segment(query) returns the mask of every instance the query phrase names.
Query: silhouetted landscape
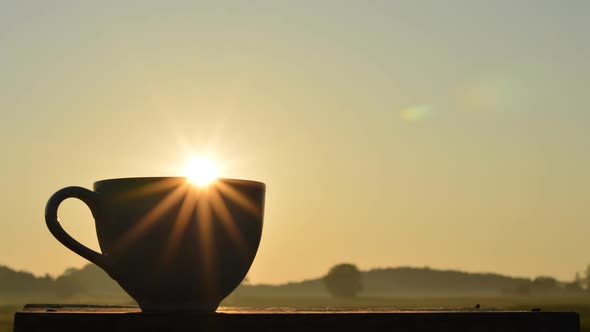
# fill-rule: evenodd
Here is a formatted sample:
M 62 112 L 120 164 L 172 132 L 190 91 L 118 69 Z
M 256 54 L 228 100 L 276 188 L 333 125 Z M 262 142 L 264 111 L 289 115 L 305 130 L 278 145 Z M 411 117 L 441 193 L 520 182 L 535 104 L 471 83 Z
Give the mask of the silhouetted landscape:
M 439 270 L 426 267 L 398 267 L 382 268 L 360 271 L 353 264 L 342 264 L 333 267 L 328 274 L 317 278 L 277 285 L 251 284 L 246 280 L 223 302 L 222 306 L 253 307 L 278 306 L 301 308 L 470 308 L 479 303 L 484 308 L 527 309 L 538 307 L 547 310 L 575 310 L 581 313 L 583 331 L 588 331 L 586 322 L 590 312 L 590 293 L 586 288 L 586 278 L 579 277 L 574 281 L 560 281 L 550 277 L 525 278 L 513 277 L 492 273 L 473 273 L 450 270 Z M 133 300 L 103 271 L 92 263 L 78 269 L 72 267 L 56 278 L 47 275 L 40 277 L 28 272 L 14 270 L 6 266 L 0 266 L 0 331 L 11 331 L 13 312 L 26 303 L 88 303 L 133 304 Z M 328 288 L 329 279 L 334 285 Z
M 393 268 L 382 268 L 360 271 L 360 286 L 358 291 L 343 297 L 372 298 L 422 298 L 445 297 L 501 297 L 505 296 L 554 297 L 583 297 L 590 296 L 590 292 L 584 288 L 583 280 L 569 282 L 557 280 L 551 277 L 541 276 L 533 279 L 506 276 L 492 273 L 473 273 L 451 270 L 439 270 L 426 267 L 397 267 Z M 66 302 L 89 298 L 117 302 L 133 302 L 120 287 L 103 271 L 91 263 L 80 269 L 71 268 L 56 278 L 48 276 L 39 277 L 27 272 L 14 270 L 6 266 L 0 266 L 0 302 L 6 304 L 35 300 L 40 301 L 46 300 Z M 312 279 L 275 285 L 243 283 L 232 295 L 229 301 L 244 301 L 249 298 L 327 298 L 332 297 L 324 282 L 325 276 Z
M 439 270 L 426 267 L 400 267 L 382 268 L 360 271 L 353 264 L 342 264 L 333 267 L 326 275 L 312 279 L 276 285 L 260 284 L 251 284 L 246 280 L 223 302 L 221 306 L 250 307 L 280 306 L 299 308 L 470 308 L 479 303 L 482 308 L 494 308 L 528 310 L 535 308 L 546 310 L 575 310 L 581 314 L 582 330 L 588 332 L 588 318 L 590 314 L 590 293 L 587 289 L 587 277 L 578 277 L 573 281 L 561 281 L 545 276 L 534 278 L 511 277 L 493 273 L 474 273 L 452 270 Z M 0 331 L 11 331 L 13 312 L 26 303 L 83 303 L 134 304 L 133 300 L 103 271 L 91 263 L 79 269 L 72 267 L 56 278 L 47 275 L 39 277 L 27 272 L 14 270 L 6 266 L 0 266 Z M 330 281 L 333 285 L 328 287 Z

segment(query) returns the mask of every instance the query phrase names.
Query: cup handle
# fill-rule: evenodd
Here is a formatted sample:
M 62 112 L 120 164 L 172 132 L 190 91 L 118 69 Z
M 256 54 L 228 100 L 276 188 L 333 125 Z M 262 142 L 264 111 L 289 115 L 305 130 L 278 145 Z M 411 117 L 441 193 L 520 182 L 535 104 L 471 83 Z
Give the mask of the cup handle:
M 97 196 L 98 194 L 92 191 L 81 187 L 73 186 L 64 188 L 58 191 L 51 196 L 47 203 L 45 211 L 45 218 L 47 227 L 54 237 L 64 245 L 75 253 L 85 258 L 108 272 L 106 260 L 104 255 L 93 250 L 83 245 L 68 234 L 62 227 L 57 216 L 57 212 L 60 205 L 66 198 L 77 198 L 84 202 L 89 208 L 92 214 L 95 218 Z

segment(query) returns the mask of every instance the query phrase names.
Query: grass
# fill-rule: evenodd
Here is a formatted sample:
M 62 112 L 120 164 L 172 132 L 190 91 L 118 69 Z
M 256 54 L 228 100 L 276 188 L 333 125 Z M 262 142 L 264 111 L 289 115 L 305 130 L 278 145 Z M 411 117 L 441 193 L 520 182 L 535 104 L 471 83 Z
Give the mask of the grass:
M 0 305 L 0 332 L 8 332 L 13 330 L 13 324 L 14 312 L 19 309 L 23 307 L 19 305 Z
M 349 300 L 342 300 L 327 298 L 305 298 L 301 297 L 281 298 L 257 298 L 231 297 L 222 305 L 236 307 L 244 306 L 253 307 L 287 307 L 317 309 L 334 308 L 409 308 L 455 309 L 470 308 L 479 303 L 482 309 L 489 308 L 511 310 L 529 310 L 533 308 L 540 308 L 544 311 L 574 311 L 579 313 L 581 318 L 581 332 L 590 332 L 590 298 L 518 298 L 514 297 L 474 298 L 360 298 Z M 22 308 L 23 304 L 0 305 L 0 332 L 12 332 L 14 312 Z M 85 301 L 91 303 L 96 301 Z

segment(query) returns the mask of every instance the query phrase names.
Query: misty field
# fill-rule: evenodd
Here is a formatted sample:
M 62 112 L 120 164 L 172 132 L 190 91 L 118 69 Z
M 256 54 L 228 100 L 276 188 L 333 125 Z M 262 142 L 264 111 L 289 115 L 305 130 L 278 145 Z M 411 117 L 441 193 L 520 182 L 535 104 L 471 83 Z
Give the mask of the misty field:
M 12 331 L 13 320 L 15 311 L 21 309 L 19 308 L 23 306 L 7 305 L 1 305 L 0 308 L 0 332 L 7 332 Z
M 350 300 L 341 300 L 330 298 L 311 298 L 305 297 L 297 298 L 293 297 L 285 298 L 263 298 L 246 297 L 242 298 L 231 298 L 222 305 L 229 307 L 239 307 L 289 307 L 301 309 L 381 309 L 385 308 L 406 309 L 426 308 L 431 309 L 453 309 L 472 308 L 476 304 L 480 304 L 482 309 L 529 310 L 535 308 L 539 308 L 544 311 L 575 311 L 579 313 L 581 318 L 581 331 L 590 332 L 590 299 L 580 298 L 532 298 L 528 297 L 518 298 L 501 297 L 489 298 L 391 298 L 358 298 Z M 0 305 L 0 332 L 7 332 L 12 331 L 14 312 L 22 308 L 22 304 Z M 99 303 L 94 301 L 91 303 Z

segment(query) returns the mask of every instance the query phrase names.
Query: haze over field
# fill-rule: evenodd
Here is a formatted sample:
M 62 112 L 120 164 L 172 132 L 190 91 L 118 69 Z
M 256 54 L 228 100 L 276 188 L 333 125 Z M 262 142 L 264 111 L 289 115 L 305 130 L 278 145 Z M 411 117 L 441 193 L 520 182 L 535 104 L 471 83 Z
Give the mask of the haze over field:
M 554 276 L 561 280 L 573 280 L 573 273 L 590 262 L 590 208 L 590 143 L 588 93 L 590 82 L 589 1 L 583 1 L 386 1 L 145 1 L 138 5 L 120 1 L 80 2 L 73 1 L 29 2 L 0 0 L 0 207 L 0 264 L 56 277 L 70 266 L 82 267 L 87 262 L 58 243 L 44 226 L 43 211 L 47 198 L 62 186 L 79 185 L 91 188 L 93 181 L 112 177 L 181 175 L 184 164 L 194 155 L 209 155 L 221 166 L 220 176 L 259 180 L 267 184 L 265 222 L 261 246 L 248 278 L 255 283 L 280 283 L 325 275 L 327 267 L 343 261 L 357 262 L 362 270 L 386 266 L 428 266 L 436 268 L 494 272 L 517 277 Z M 81 242 L 98 249 L 91 213 L 80 202 L 66 201 L 59 214 L 67 230 Z
M 253 284 L 246 279 L 224 303 L 231 305 L 253 306 L 256 301 L 298 301 L 298 306 L 312 306 L 315 300 L 334 298 L 333 304 L 341 303 L 359 306 L 378 299 L 373 305 L 386 302 L 390 305 L 401 305 L 402 300 L 415 298 L 423 303 L 433 299 L 464 299 L 490 298 L 503 299 L 507 303 L 564 298 L 572 302 L 588 300 L 590 293 L 588 276 L 581 276 L 579 280 L 563 282 L 550 277 L 538 277 L 533 279 L 515 278 L 489 273 L 468 273 L 460 271 L 405 267 L 374 269 L 367 271 L 354 270 L 358 280 L 350 279 L 350 275 L 342 274 L 342 264 L 331 268 L 330 273 L 305 280 L 277 285 Z M 133 299 L 123 291 L 119 285 L 97 266 L 89 264 L 80 269 L 71 268 L 55 279 L 48 276 L 36 277 L 27 272 L 14 270 L 0 265 L 0 305 L 29 302 L 54 303 L 71 303 L 83 301 L 95 303 L 134 303 Z M 331 288 L 327 286 L 330 279 L 336 281 Z

